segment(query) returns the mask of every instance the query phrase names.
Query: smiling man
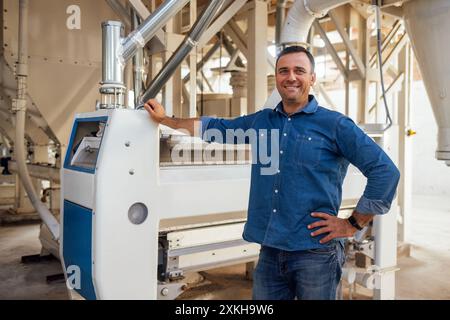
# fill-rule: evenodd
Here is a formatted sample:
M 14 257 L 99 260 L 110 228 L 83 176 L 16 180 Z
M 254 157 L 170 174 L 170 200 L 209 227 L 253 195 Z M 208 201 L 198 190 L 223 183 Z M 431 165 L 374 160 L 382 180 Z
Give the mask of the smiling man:
M 349 118 L 342 114 L 319 106 L 315 98 L 309 92 L 316 79 L 314 57 L 304 48 L 297 45 L 284 49 L 278 56 L 276 66 L 276 85 L 282 100 L 274 109 L 265 109 L 255 113 L 229 120 L 204 117 L 197 119 L 179 119 L 167 117 L 162 106 L 154 100 L 149 100 L 145 106 L 153 120 L 176 129 L 187 129 L 192 135 L 199 134 L 206 140 L 211 140 L 210 130 L 219 131 L 225 137 L 228 130 L 267 130 L 268 135 L 277 137 L 277 146 L 270 144 L 268 149 L 279 153 L 278 168 L 273 174 L 263 174 L 265 165 L 259 161 L 252 164 L 252 170 L 247 222 L 243 234 L 245 240 L 261 244 L 261 250 L 253 281 L 253 299 L 335 299 L 345 255 L 342 238 L 349 237 L 371 221 L 374 215 L 388 213 L 399 179 L 399 171 L 382 149 Z M 369 180 L 355 210 L 349 219 L 341 219 L 337 217 L 342 197 L 342 185 L 349 163 L 354 164 Z M 196 121 L 201 121 L 201 133 L 194 130 Z M 259 140 L 252 148 L 261 145 Z M 234 141 L 221 140 L 232 144 Z

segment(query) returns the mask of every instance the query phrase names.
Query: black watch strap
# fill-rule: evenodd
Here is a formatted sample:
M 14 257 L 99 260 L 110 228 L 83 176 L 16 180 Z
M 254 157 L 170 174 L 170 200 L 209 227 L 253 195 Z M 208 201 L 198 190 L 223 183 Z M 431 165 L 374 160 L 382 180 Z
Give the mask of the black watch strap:
M 359 230 L 361 230 L 364 228 L 360 226 L 356 220 L 354 216 L 350 216 L 348 219 L 349 223 L 354 227 Z

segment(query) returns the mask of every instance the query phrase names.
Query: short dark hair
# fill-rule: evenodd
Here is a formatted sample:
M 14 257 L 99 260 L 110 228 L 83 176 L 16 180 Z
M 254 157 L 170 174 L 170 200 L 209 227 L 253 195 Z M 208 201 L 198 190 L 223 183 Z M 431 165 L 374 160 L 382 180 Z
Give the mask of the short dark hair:
M 307 49 L 302 46 L 296 45 L 292 46 L 286 47 L 278 54 L 275 66 L 277 66 L 279 60 L 282 56 L 293 53 L 298 53 L 302 52 L 306 54 L 310 62 L 311 66 L 311 72 L 314 72 L 315 66 L 315 61 L 313 56 Z

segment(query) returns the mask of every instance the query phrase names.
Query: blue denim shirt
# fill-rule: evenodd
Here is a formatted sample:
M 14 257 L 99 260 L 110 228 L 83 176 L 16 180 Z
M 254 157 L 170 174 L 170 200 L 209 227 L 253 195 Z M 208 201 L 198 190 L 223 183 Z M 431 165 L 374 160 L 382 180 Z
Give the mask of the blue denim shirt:
M 322 212 L 337 216 L 342 200 L 342 185 L 350 162 L 368 178 L 366 187 L 356 207 L 356 211 L 362 214 L 374 214 L 379 215 L 387 213 L 395 194 L 400 175 L 399 171 L 383 150 L 348 117 L 340 113 L 319 106 L 314 96 L 310 95 L 308 104 L 300 111 L 289 116 L 283 110 L 282 103 L 278 104 L 275 109 L 265 109 L 252 114 L 228 120 L 205 117 L 201 118 L 201 133 L 205 141 L 215 140 L 209 133 L 220 131 L 225 138 L 227 130 L 236 129 L 246 130 L 251 129 L 261 130 L 269 136 L 268 150 L 271 150 L 270 136 L 278 129 L 279 149 L 273 148 L 279 155 L 278 170 L 273 174 L 262 174 L 261 169 L 269 166 L 258 160 L 252 164 L 251 181 L 248 210 L 248 216 L 243 235 L 245 240 L 263 245 L 288 251 L 303 250 L 324 247 L 319 241 L 323 236 L 311 237 L 307 226 L 318 219 L 310 216 L 311 212 Z

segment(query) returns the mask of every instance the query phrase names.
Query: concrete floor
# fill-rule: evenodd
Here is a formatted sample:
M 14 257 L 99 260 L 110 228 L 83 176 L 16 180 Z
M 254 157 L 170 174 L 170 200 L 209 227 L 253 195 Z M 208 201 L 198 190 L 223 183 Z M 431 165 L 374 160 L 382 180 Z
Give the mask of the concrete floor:
M 409 242 L 412 246 L 410 257 L 400 257 L 398 263 L 400 269 L 397 273 L 396 281 L 397 299 L 450 299 L 450 242 L 450 199 L 442 197 L 424 196 L 413 196 L 413 211 L 410 217 L 410 237 Z M 61 273 L 60 263 L 56 261 L 49 261 L 25 265 L 20 262 L 21 256 L 35 254 L 40 252 L 40 244 L 38 240 L 39 225 L 31 225 L 0 226 L 0 299 L 69 299 L 63 282 L 46 284 L 46 276 Z M 245 269 L 244 264 L 231 267 L 220 268 L 200 273 L 205 278 L 199 285 L 186 291 L 180 298 L 185 299 L 251 299 L 251 281 L 244 279 Z M 354 299 L 370 299 L 367 290 L 357 287 Z M 344 298 L 347 291 L 344 285 Z

